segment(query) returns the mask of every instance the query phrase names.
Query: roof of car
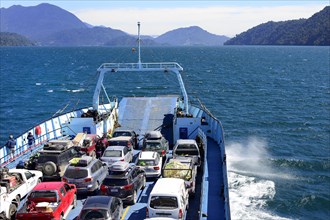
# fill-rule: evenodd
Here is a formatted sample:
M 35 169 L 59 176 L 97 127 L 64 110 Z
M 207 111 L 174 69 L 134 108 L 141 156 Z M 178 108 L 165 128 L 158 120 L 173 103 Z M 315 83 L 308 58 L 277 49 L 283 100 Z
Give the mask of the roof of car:
M 110 146 L 106 148 L 106 151 L 111 150 L 122 150 L 127 146 Z
M 196 141 L 193 139 L 178 139 L 176 143 L 177 144 L 196 144 Z
M 159 131 L 150 131 L 146 133 L 147 138 L 161 138 L 162 136 L 161 132 Z
M 52 189 L 57 190 L 61 188 L 65 183 L 63 182 L 42 182 L 38 184 L 34 187 L 33 191 L 34 190 L 48 190 Z
M 128 141 L 132 138 L 129 136 L 117 136 L 119 137 L 114 137 L 109 140 L 110 141 Z
M 156 158 L 157 152 L 151 151 L 141 151 L 138 158 L 141 159 L 151 160 Z
M 126 130 L 122 129 L 124 130 L 118 130 L 118 129 L 113 132 L 127 132 L 131 133 L 135 131 L 132 130 Z
M 91 196 L 87 198 L 84 204 L 83 209 L 96 208 L 103 208 L 101 207 L 107 208 L 109 207 L 109 203 L 112 201 L 113 197 L 109 196 Z
M 165 194 L 172 194 L 179 192 L 183 183 L 184 186 L 184 181 L 183 179 L 173 178 L 161 178 L 159 179 L 158 179 L 151 192 L 151 196 L 153 194 L 160 194 L 158 193 Z M 169 187 L 170 186 L 172 187 Z

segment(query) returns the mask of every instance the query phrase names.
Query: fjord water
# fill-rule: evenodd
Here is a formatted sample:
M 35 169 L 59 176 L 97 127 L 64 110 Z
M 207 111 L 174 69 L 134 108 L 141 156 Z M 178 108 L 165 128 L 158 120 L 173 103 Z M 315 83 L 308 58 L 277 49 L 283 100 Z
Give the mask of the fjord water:
M 214 115 L 222 121 L 225 131 L 232 219 L 328 219 L 330 214 L 330 98 L 329 47 L 225 47 L 143 48 L 142 53 L 142 62 L 172 61 L 177 62 L 184 67 L 183 77 L 187 91 L 192 100 L 199 98 Z M 90 47 L 62 48 L 26 47 L 9 48 L 1 47 L 0 141 L 2 146 L 10 132 L 17 136 L 34 125 L 50 117 L 68 104 L 64 111 L 70 111 L 75 108 L 91 106 L 96 77 L 96 68 L 103 62 L 137 62 L 137 55 L 129 48 Z M 123 96 L 146 96 L 179 93 L 176 77 L 170 74 L 150 73 L 146 75 L 131 73 L 110 73 L 104 84 L 110 97 L 116 95 L 119 99 Z

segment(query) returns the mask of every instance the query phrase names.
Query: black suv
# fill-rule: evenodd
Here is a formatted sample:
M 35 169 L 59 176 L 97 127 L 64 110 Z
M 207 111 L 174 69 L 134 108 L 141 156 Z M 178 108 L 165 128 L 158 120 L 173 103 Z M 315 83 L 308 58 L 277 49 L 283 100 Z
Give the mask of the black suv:
M 102 194 L 121 198 L 124 203 L 135 204 L 137 199 L 137 194 L 138 190 L 143 189 L 146 185 L 146 175 L 145 171 L 139 168 L 132 164 L 128 164 L 127 162 L 120 162 L 115 163 L 110 167 L 109 174 L 104 180 L 101 186 L 101 192 Z
M 60 179 L 63 175 L 65 171 L 65 169 L 69 163 L 70 160 L 75 157 L 81 157 L 82 155 L 77 148 L 73 147 L 72 147 L 62 150 L 56 150 L 47 148 L 47 150 L 42 150 L 39 155 L 36 167 L 37 169 L 43 172 L 43 178 L 46 179 Z

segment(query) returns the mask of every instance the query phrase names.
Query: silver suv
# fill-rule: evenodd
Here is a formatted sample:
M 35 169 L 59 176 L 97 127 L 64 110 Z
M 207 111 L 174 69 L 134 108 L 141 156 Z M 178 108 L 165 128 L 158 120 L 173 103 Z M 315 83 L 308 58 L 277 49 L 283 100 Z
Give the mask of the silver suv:
M 84 156 L 81 158 L 74 158 L 70 160 L 70 164 L 67 168 L 62 178 L 62 181 L 65 182 L 76 185 L 77 191 L 82 193 L 85 192 L 93 192 L 97 193 L 102 182 L 106 176 L 108 172 L 107 165 L 102 163 L 100 160 L 93 158 L 89 156 Z

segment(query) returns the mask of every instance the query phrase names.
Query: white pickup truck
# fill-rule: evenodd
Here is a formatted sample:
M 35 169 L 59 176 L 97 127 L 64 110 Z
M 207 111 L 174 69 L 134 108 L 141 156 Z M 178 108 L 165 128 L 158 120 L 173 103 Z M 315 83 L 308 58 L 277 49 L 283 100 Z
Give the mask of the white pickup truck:
M 43 178 L 42 172 L 38 171 L 34 171 L 23 169 L 12 169 L 8 170 L 7 168 L 0 168 L 0 220 L 7 219 L 11 219 L 16 212 L 20 202 L 22 198 L 26 196 L 38 183 L 42 181 L 42 176 Z

